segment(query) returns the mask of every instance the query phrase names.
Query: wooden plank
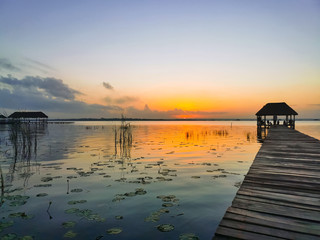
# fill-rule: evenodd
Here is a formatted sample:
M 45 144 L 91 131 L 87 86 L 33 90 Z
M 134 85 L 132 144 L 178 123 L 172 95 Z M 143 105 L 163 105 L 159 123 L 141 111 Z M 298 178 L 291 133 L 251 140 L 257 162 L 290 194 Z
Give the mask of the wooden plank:
M 308 197 L 296 195 L 294 195 L 294 193 L 289 194 L 287 193 L 278 193 L 266 191 L 252 190 L 245 189 L 241 188 L 237 193 L 237 196 L 242 195 L 258 197 L 273 200 L 282 201 L 286 202 L 297 203 L 305 205 L 315 206 L 320 208 L 320 199 L 317 197 Z
M 260 197 L 245 195 L 237 194 L 236 198 L 237 200 L 239 199 L 249 201 L 253 201 L 258 202 L 271 204 L 281 206 L 286 206 L 290 207 L 303 209 L 320 212 L 320 207 L 312 205 L 306 204 L 296 203 L 288 201 L 281 201 L 272 199 L 265 197 Z
M 320 212 L 313 211 L 311 210 L 301 209 L 293 207 L 276 205 L 271 203 L 265 203 L 254 201 L 249 201 L 241 199 L 240 199 L 236 197 L 232 203 L 232 206 L 235 207 L 243 209 L 272 214 L 289 217 L 293 217 L 299 219 L 303 219 L 308 220 L 315 221 L 320 223 Z
M 262 187 L 249 185 L 242 185 L 241 188 L 241 190 L 256 190 L 273 193 L 289 194 L 293 194 L 291 190 L 285 189 L 279 189 L 264 187 L 266 186 Z M 313 198 L 320 199 L 320 195 L 319 191 L 311 193 L 304 191 L 304 189 L 299 189 L 299 190 L 294 192 L 294 195 L 299 196 L 309 197 Z
M 257 224 L 257 220 L 256 222 L 249 222 L 247 217 L 246 221 L 243 217 L 241 220 L 235 219 L 228 219 L 228 217 L 227 217 L 222 220 L 220 224 L 221 226 L 235 229 L 240 229 L 244 231 L 266 235 L 270 237 L 274 237 L 286 239 L 294 239 L 309 240 L 313 237 L 317 237 L 309 234 L 305 234 L 281 229 L 268 226 L 265 226 Z M 266 221 L 263 221 L 263 224 L 266 224 Z
M 254 240 L 275 240 L 284 239 L 282 238 L 274 237 L 256 233 L 248 232 L 241 230 L 221 226 L 220 225 L 215 234 L 219 237 L 220 235 L 229 237 L 225 239 L 235 239 Z
M 311 221 L 300 220 L 295 218 L 290 218 L 271 214 L 252 211 L 231 207 L 229 207 L 224 217 L 224 218 L 228 218 L 228 213 L 231 214 L 235 215 L 242 216 L 254 219 L 254 221 L 260 224 L 269 225 L 283 229 L 286 229 L 291 231 L 295 231 L 303 233 L 308 233 L 312 235 L 320 236 L 319 225 L 319 223 Z
M 256 156 L 251 167 L 235 197 L 230 208 L 228 209 L 217 230 L 216 235 L 223 239 L 222 237 L 236 239 L 262 239 L 271 237 L 277 239 L 320 239 L 320 141 L 297 131 L 280 126 L 276 126 L 269 129 L 267 137 Z

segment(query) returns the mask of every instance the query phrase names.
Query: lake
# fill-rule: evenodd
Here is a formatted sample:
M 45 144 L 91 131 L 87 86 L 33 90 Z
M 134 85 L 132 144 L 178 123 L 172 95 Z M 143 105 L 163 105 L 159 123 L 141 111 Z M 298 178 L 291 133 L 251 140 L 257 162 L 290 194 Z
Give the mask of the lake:
M 211 239 L 226 210 L 230 205 L 261 144 L 261 139 L 257 137 L 256 121 L 177 122 L 157 122 L 130 122 L 130 127 L 120 128 L 120 122 L 78 122 L 66 124 L 29 125 L 16 129 L 8 125 L 0 125 L 1 200 L 0 215 L 1 219 L 0 228 L 1 239 L 188 239 Z M 320 122 L 296 122 L 296 129 L 320 139 Z

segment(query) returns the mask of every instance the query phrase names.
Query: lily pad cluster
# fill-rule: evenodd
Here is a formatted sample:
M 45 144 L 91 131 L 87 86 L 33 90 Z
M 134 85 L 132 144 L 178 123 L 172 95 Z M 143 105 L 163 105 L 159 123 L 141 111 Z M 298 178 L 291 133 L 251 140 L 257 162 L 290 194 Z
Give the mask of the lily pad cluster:
M 113 200 L 111 201 L 114 202 L 120 201 L 126 199 L 126 197 L 133 197 L 139 195 L 144 195 L 148 192 L 142 188 L 136 188 L 134 192 L 129 192 L 122 194 L 116 194 Z
M 81 209 L 75 208 L 72 208 L 65 210 L 65 213 L 70 214 L 74 214 L 78 216 L 86 219 L 90 221 L 103 222 L 105 221 L 105 218 L 102 217 L 97 214 L 94 214 L 92 210 L 88 209 Z
M 8 195 L 4 197 L 6 200 L 10 201 L 9 206 L 15 207 L 16 206 L 20 206 L 26 204 L 28 199 L 30 198 L 29 196 L 15 195 Z

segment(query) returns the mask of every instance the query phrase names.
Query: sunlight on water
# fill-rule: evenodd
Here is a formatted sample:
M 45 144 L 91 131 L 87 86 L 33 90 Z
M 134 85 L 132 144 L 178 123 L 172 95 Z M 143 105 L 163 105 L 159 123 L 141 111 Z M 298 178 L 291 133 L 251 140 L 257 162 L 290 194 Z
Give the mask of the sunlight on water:
M 25 130 L 25 139 L 19 135 L 14 143 L 14 135 L 8 126 L 1 126 L 1 211 L 0 236 L 30 236 L 36 239 L 61 239 L 65 238 L 84 239 L 166 239 L 177 239 L 189 236 L 196 236 L 202 239 L 211 239 L 227 208 L 231 203 L 260 146 L 257 137 L 255 122 L 232 123 L 226 122 L 131 122 L 132 143 L 120 145 L 119 139 L 115 142 L 115 129 L 119 130 L 120 122 L 79 122 L 75 124 L 50 124 Z

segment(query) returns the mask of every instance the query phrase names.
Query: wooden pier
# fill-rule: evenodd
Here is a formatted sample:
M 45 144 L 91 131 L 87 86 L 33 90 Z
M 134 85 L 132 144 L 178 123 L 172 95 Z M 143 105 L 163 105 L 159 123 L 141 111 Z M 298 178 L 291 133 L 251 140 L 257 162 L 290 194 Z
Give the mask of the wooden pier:
M 228 208 L 216 231 L 215 235 L 213 239 L 251 239 L 256 240 L 279 239 L 320 239 L 320 141 L 297 131 L 283 126 L 273 126 L 269 131 L 267 137 L 259 150 L 251 167 L 233 201 L 232 206 Z

